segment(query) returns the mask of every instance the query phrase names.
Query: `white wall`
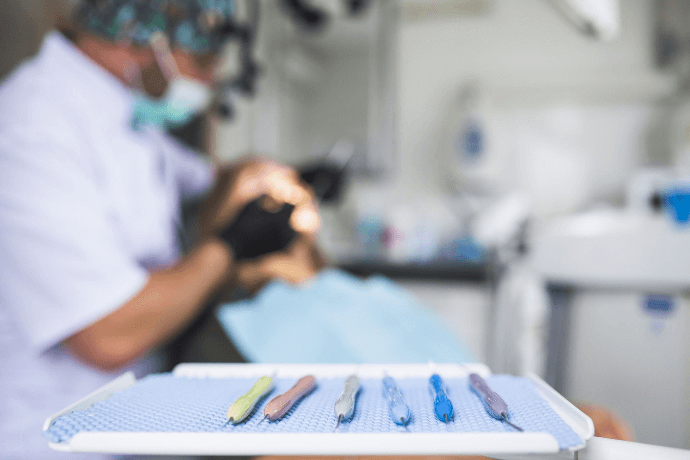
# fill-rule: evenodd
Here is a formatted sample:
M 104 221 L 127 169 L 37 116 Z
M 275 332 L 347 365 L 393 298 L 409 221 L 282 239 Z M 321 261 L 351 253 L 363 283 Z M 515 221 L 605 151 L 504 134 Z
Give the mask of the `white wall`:
M 555 211 L 550 203 L 542 203 L 550 186 L 555 194 L 566 184 L 576 196 L 565 202 L 564 212 L 594 199 L 619 194 L 628 171 L 646 158 L 645 129 L 655 115 L 655 100 L 673 86 L 671 81 L 653 70 L 652 51 L 652 1 L 638 0 L 621 2 L 622 18 L 621 37 L 610 43 L 597 42 L 581 35 L 544 0 L 498 0 L 489 14 L 458 19 L 421 21 L 403 24 L 400 31 L 398 64 L 399 92 L 399 173 L 394 185 L 397 191 L 411 193 L 426 191 L 432 186 L 440 188 L 438 160 L 447 156 L 444 126 L 462 84 L 476 79 L 489 95 L 488 112 L 493 120 L 487 141 L 497 147 L 489 153 L 495 157 L 494 179 L 499 182 L 532 188 L 541 194 L 535 198 L 546 214 Z M 536 178 L 547 182 L 534 185 Z
M 302 90 L 304 100 L 296 115 L 301 117 L 303 121 L 302 131 L 303 135 L 295 147 L 293 155 L 304 160 L 307 156 L 329 151 L 337 141 L 345 138 L 355 143 L 366 144 L 368 130 L 366 114 L 368 94 L 368 69 L 360 64 L 366 61 L 366 56 L 349 56 L 330 62 L 323 83 L 310 92 Z

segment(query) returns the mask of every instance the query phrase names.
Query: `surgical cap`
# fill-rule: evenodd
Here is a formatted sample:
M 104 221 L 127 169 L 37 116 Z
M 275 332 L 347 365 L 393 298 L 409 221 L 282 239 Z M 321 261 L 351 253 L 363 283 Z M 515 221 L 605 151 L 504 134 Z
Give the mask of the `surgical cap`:
M 83 0 L 77 9 L 76 20 L 82 27 L 91 32 L 113 41 L 128 41 L 142 46 L 148 44 L 152 33 L 163 32 L 168 38 L 172 45 L 193 53 L 211 53 L 218 52 L 225 42 L 236 33 L 233 20 L 235 9 L 234 0 Z

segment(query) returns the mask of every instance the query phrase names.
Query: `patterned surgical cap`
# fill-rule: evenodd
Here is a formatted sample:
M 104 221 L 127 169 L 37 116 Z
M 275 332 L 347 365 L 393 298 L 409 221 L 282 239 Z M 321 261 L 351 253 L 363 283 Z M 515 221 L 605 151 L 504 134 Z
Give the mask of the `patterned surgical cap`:
M 80 25 L 91 32 L 114 41 L 124 40 L 140 45 L 146 45 L 154 32 L 163 32 L 173 46 L 182 48 L 193 53 L 214 53 L 219 51 L 223 44 L 237 33 L 233 18 L 235 10 L 234 0 L 83 0 L 77 9 L 76 18 Z

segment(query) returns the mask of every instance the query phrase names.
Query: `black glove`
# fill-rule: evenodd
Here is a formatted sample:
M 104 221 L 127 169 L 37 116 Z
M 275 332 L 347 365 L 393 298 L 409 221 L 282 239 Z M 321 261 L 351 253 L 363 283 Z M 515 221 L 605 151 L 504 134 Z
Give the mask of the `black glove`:
M 340 168 L 327 162 L 319 162 L 307 165 L 300 170 L 300 176 L 303 181 L 310 185 L 316 197 L 321 201 L 327 203 L 337 202 L 341 197 L 345 180 L 344 175 L 344 168 Z
M 265 209 L 261 204 L 265 196 L 261 196 L 247 204 L 239 213 L 231 224 L 220 232 L 220 236 L 232 249 L 238 261 L 255 258 L 270 253 L 285 249 L 293 240 L 296 233 L 288 223 L 295 205 L 285 204 L 275 213 Z

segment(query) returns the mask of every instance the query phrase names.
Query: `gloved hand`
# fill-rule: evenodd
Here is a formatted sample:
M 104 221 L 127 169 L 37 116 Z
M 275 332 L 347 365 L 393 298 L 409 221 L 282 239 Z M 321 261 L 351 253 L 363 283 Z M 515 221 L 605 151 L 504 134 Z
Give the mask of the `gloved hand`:
M 249 202 L 238 214 L 231 224 L 221 231 L 219 236 L 230 246 L 235 255 L 235 259 L 239 261 L 251 259 L 270 253 L 282 250 L 289 246 L 297 234 L 290 225 L 290 217 L 294 209 L 294 205 L 284 203 L 281 208 L 274 212 L 266 209 L 262 204 L 265 195 Z
M 275 201 L 289 203 L 296 206 L 291 219 L 291 226 L 299 233 L 315 234 L 320 225 L 318 209 L 311 190 L 302 182 L 294 169 L 271 160 L 250 157 L 233 165 L 219 169 L 215 186 L 210 194 L 201 206 L 198 221 L 199 238 L 217 235 L 230 224 L 248 202 L 262 195 L 266 195 Z
M 340 199 L 345 184 L 345 169 L 328 162 L 317 162 L 303 167 L 300 171 L 300 176 L 303 181 L 310 185 L 316 197 L 320 200 L 326 203 L 336 202 Z

